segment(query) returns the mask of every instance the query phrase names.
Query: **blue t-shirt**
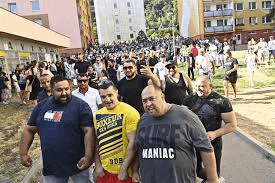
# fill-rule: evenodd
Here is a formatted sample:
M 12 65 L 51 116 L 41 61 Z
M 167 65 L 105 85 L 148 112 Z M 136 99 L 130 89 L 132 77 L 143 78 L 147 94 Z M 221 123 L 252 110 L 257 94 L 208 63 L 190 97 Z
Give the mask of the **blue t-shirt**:
M 83 127 L 93 127 L 93 123 L 92 112 L 88 104 L 84 101 L 74 96 L 68 104 L 64 105 L 57 103 L 51 95 L 48 100 L 44 100 L 39 103 L 33 110 L 30 118 L 27 125 L 33 126 L 37 126 L 38 130 L 38 133 L 40 137 L 42 154 L 43 158 L 43 175 L 54 175 L 58 177 L 67 177 L 78 173 L 82 170 L 78 170 L 77 165 L 78 161 L 85 155 L 84 138 L 84 134 Z

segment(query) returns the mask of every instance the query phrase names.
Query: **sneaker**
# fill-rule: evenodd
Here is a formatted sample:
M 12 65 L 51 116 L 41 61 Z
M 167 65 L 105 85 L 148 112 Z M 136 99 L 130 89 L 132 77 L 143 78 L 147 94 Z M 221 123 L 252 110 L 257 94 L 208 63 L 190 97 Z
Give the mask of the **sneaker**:
M 219 183 L 225 183 L 225 181 L 224 177 L 220 177 L 219 179 Z

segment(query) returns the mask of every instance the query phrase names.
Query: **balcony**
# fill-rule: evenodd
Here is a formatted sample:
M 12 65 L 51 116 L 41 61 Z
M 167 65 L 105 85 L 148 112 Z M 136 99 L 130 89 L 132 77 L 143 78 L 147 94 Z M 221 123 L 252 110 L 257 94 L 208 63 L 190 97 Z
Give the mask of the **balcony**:
M 210 33 L 221 32 L 229 32 L 233 31 L 233 25 L 229 25 L 225 26 L 216 26 L 206 27 L 205 30 L 206 33 Z
M 228 16 L 232 16 L 233 14 L 233 10 L 231 9 L 227 9 L 223 10 L 211 11 L 204 12 L 204 17 L 215 17 Z

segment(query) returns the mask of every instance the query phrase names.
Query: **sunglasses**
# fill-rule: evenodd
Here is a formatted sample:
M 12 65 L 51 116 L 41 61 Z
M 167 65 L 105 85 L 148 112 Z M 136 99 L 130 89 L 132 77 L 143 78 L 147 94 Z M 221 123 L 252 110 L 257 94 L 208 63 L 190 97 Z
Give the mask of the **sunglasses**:
M 169 70 L 172 69 L 174 70 L 176 67 L 174 66 L 170 66 L 166 68 Z
M 89 80 L 77 80 L 78 83 L 82 83 L 83 82 L 85 83 Z
M 126 69 L 132 70 L 133 68 L 133 66 L 129 66 L 127 67 L 123 67 L 124 70 L 128 70 Z

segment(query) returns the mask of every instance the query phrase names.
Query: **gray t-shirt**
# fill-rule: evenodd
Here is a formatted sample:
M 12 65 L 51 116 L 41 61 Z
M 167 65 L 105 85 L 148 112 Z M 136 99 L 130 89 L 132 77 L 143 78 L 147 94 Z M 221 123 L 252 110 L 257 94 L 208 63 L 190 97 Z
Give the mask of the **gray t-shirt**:
M 146 113 L 142 116 L 139 123 L 135 141 L 135 144 L 138 149 L 142 182 L 147 183 L 195 183 L 196 177 L 196 162 L 195 147 L 201 151 L 213 151 L 212 145 L 207 137 L 206 131 L 198 117 L 195 114 L 185 107 L 172 104 L 172 106 L 166 114 L 160 118 L 154 118 Z

